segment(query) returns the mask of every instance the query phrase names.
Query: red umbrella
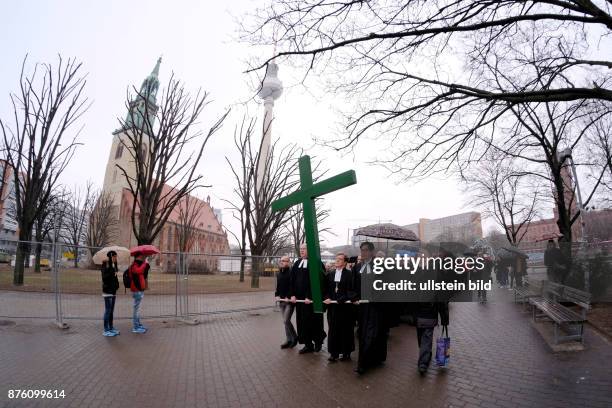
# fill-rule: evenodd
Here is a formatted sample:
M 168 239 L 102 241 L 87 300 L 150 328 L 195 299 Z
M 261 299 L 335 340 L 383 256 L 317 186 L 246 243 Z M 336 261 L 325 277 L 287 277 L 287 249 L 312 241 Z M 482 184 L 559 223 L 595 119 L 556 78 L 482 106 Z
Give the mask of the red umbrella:
M 130 255 L 133 256 L 138 253 L 139 253 L 145 256 L 148 256 L 160 253 L 159 249 L 152 245 L 141 245 L 130 249 Z

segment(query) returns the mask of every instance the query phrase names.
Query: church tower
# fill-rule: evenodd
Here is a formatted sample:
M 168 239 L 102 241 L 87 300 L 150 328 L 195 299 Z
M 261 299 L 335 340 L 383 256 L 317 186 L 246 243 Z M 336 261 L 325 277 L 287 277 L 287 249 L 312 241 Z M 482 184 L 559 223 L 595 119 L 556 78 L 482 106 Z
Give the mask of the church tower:
M 150 75 L 145 78 L 138 93 L 129 104 L 129 109 L 121 127 L 113 132 L 113 139 L 107 163 L 103 187 L 103 191 L 112 196 L 114 206 L 119 209 L 121 204 L 122 192 L 124 188 L 129 188 L 126 178 L 118 166 L 126 170 L 130 177 L 135 177 L 136 173 L 134 161 L 131 154 L 127 150 L 130 143 L 127 135 L 131 128 L 142 129 L 146 124 L 144 118 L 145 111 L 149 117 L 148 123 L 153 124 L 158 107 L 156 103 L 156 96 L 159 86 L 158 78 L 161 61 L 160 57 Z M 142 149 L 146 151 L 149 140 L 150 132 L 144 132 Z

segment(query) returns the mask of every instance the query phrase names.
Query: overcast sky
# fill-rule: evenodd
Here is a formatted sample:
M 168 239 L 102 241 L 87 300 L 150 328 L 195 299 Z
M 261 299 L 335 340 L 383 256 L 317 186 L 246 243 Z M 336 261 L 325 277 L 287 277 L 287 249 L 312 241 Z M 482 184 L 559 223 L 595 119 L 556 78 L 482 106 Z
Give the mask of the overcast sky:
M 23 1 L 3 0 L 0 6 L 0 49 L 2 53 L 0 65 L 0 116 L 5 119 L 10 118 L 9 93 L 17 89 L 21 62 L 27 52 L 31 68 L 35 62 L 57 62 L 57 53 L 80 59 L 88 76 L 86 92 L 93 103 L 81 122 L 85 126 L 79 140 L 83 143 L 61 180 L 68 185 L 83 185 L 88 179 L 101 186 L 112 140 L 112 131 L 117 128 L 117 117 L 125 115 L 124 104 L 128 85 L 139 86 L 152 69 L 158 57 L 164 55 L 159 78 L 163 87 L 172 71 L 191 91 L 201 87 L 210 93 L 214 101 L 205 112 L 201 125 L 208 124 L 230 106 L 234 112 L 206 149 L 201 170 L 211 188 L 200 195 L 210 195 L 214 207 L 224 207 L 223 198 L 231 198 L 233 186 L 225 156 L 233 156 L 233 128 L 246 110 L 239 104 L 252 96 L 251 79 L 244 73 L 252 48 L 235 41 L 237 27 L 234 18 L 258 3 L 244 0 L 227 2 L 199 1 L 128 1 L 108 0 L 101 2 L 67 1 Z M 349 229 L 381 221 L 389 221 L 402 225 L 415 222 L 420 218 L 435 218 L 471 210 L 456 181 L 430 178 L 417 184 L 409 183 L 398 184 L 384 169 L 365 164 L 380 147 L 371 142 L 359 146 L 354 153 L 340 152 L 314 145 L 313 138 L 326 136 L 338 123 L 333 100 L 322 97 L 325 93 L 314 85 L 312 91 L 295 85 L 294 71 L 280 65 L 279 76 L 286 84 L 285 92 L 276 103 L 273 135 L 283 143 L 298 143 L 311 155 L 322 159 L 329 175 L 351 169 L 357 172 L 358 185 L 330 194 L 325 200 L 332 213 L 326 224 L 336 235 L 324 235 L 322 245 L 346 244 Z M 262 116 L 264 106 L 258 101 L 249 105 L 248 114 Z M 222 214 L 225 225 L 235 231 L 239 229 L 226 209 Z

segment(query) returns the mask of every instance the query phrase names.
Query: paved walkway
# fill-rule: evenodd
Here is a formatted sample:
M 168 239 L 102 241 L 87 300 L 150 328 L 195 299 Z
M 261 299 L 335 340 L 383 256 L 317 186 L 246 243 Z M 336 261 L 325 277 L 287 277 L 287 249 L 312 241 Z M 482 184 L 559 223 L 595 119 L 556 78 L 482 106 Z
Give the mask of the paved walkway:
M 147 321 L 151 331 L 145 335 L 130 334 L 128 321 L 120 321 L 118 327 L 124 332 L 114 339 L 101 336 L 101 321 L 72 321 L 68 331 L 56 330 L 48 321 L 17 319 L 0 324 L 0 407 L 42 406 L 97 407 L 313 407 L 612 407 L 612 346 L 603 336 L 587 327 L 584 352 L 552 353 L 519 306 L 508 303 L 486 304 L 464 303 L 451 305 L 451 325 L 452 349 L 451 366 L 446 371 L 432 368 L 423 379 L 417 374 L 415 329 L 407 325 L 392 329 L 387 364 L 358 378 L 352 371 L 353 363 L 328 364 L 326 352 L 302 356 L 295 350 L 279 350 L 283 332 L 279 313 L 271 309 L 202 317 L 201 325 L 191 326 L 161 320 Z M 7 400 L 8 389 L 44 389 L 65 390 L 66 398 L 62 400 Z M 268 303 L 271 293 L 258 293 L 250 302 Z M 227 302 L 241 295 L 224 295 Z

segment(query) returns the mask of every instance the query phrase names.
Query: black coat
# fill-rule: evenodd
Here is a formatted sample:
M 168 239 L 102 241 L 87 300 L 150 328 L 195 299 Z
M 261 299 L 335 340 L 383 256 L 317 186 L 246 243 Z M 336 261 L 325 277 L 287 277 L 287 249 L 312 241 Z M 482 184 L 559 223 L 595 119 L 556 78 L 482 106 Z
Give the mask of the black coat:
M 347 269 L 343 269 L 340 282 L 336 283 L 334 280 L 336 271 L 334 270 L 325 276 L 325 283 L 323 295 L 323 299 L 335 300 L 342 303 L 349 301 L 353 301 L 357 299 L 357 295 L 353 288 L 354 284 L 353 275 L 352 271 Z
M 291 281 L 291 269 L 288 267 L 282 268 L 278 270 L 277 277 L 276 288 L 275 292 L 275 296 L 282 298 L 286 298 L 290 297 Z
M 447 326 L 449 323 L 449 310 L 447 302 L 419 302 L 416 309 L 417 327 L 435 327 L 438 323 L 438 314 L 440 317 L 440 322 L 443 326 Z
M 352 272 L 353 276 L 353 289 L 356 294 L 356 300 L 362 299 L 361 298 L 362 276 L 360 271 L 364 263 L 360 262 L 353 266 Z M 373 261 L 370 261 L 370 270 L 373 271 Z M 365 279 L 365 277 L 362 278 Z
M 340 278 L 340 282 L 334 282 L 335 270 L 326 275 L 325 279 L 326 283 L 323 298 L 338 301 L 338 304 L 331 304 L 327 305 L 327 312 L 329 332 L 328 341 L 328 352 L 336 357 L 340 354 L 349 355 L 355 348 L 354 336 L 355 313 L 357 306 L 345 303 L 356 299 L 356 295 L 353 289 L 353 273 L 347 269 L 343 269 Z
M 291 281 L 289 295 L 302 300 L 306 298 L 312 299 L 312 295 L 309 272 L 308 268 L 300 268 L 299 266 L 302 259 L 298 258 L 293 265 L 291 269 Z M 322 294 L 324 291 L 325 276 L 323 272 L 325 269 L 323 263 L 321 263 L 319 279 L 321 287 Z
M 119 281 L 116 275 L 118 269 L 108 262 L 104 262 L 101 270 L 102 280 L 102 290 L 104 294 L 108 294 L 115 295 L 119 287 Z

